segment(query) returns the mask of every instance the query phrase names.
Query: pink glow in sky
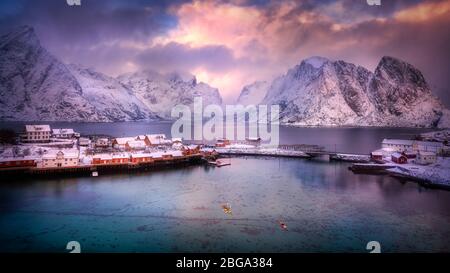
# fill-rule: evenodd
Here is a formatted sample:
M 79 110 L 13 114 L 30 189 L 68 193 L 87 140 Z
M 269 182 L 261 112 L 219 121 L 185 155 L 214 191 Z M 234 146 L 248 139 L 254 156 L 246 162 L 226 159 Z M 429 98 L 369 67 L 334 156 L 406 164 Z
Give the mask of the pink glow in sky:
M 160 72 L 185 71 L 196 75 L 197 79 L 218 88 L 226 103 L 235 101 L 244 85 L 260 80 L 272 80 L 309 56 L 322 56 L 335 60 L 339 59 L 361 65 L 373 70 L 382 56 L 389 55 L 405 60 L 421 70 L 437 95 L 449 105 L 450 69 L 450 54 L 448 49 L 450 42 L 450 0 L 402 0 L 382 1 L 382 6 L 368 6 L 365 0 L 319 0 L 277 1 L 273 0 L 183 1 L 148 1 L 142 0 L 120 1 L 100 1 L 84 0 L 81 8 L 69 8 L 63 2 L 44 1 L 38 6 L 23 0 L 12 1 L 6 0 L 0 4 L 3 11 L 0 15 L 1 30 L 6 31 L 11 25 L 28 24 L 34 26 L 43 44 L 54 54 L 68 63 L 80 63 L 114 76 L 143 69 L 152 69 Z

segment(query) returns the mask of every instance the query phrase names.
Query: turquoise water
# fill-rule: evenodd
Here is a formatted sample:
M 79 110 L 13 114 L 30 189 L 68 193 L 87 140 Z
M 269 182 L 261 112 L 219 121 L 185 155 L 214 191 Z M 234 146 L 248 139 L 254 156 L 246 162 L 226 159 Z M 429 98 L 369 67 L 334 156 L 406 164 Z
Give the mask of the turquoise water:
M 201 166 L 192 166 L 181 169 L 150 172 L 137 174 L 105 175 L 94 177 L 36 180 L 30 181 L 2 181 L 0 185 L 0 252 L 66 252 L 65 247 L 68 241 L 80 241 L 82 252 L 329 252 L 366 252 L 365 247 L 368 241 L 380 241 L 382 252 L 450 252 L 450 191 L 425 189 L 414 183 L 403 183 L 390 176 L 356 175 L 347 170 L 348 163 L 328 163 L 299 159 L 241 157 L 231 159 L 232 166 L 220 168 Z M 226 215 L 220 206 L 227 202 L 231 203 L 233 215 Z M 282 218 L 288 226 L 288 231 L 282 230 L 276 222 Z

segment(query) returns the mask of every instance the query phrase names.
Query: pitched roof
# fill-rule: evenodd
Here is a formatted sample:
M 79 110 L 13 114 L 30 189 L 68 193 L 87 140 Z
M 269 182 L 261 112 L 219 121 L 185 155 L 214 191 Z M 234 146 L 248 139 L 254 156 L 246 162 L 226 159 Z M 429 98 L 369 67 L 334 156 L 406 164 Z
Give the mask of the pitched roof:
M 124 145 L 128 142 L 135 141 L 135 138 L 133 137 L 123 137 L 121 138 L 115 138 L 115 141 L 118 142 L 116 143 L 120 145 Z
M 145 148 L 146 146 L 145 142 L 141 140 L 132 140 L 134 141 L 129 141 L 127 142 L 128 146 L 130 146 L 132 148 Z
M 25 128 L 26 132 L 38 132 L 47 131 L 51 131 L 50 126 L 51 125 L 25 125 Z

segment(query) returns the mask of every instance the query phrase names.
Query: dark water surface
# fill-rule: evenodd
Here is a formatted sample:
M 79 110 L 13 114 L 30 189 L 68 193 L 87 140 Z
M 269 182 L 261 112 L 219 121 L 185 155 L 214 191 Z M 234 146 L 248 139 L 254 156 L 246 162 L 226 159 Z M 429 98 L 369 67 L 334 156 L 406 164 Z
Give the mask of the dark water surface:
M 388 176 L 356 175 L 347 170 L 348 163 L 328 163 L 298 159 L 286 159 L 243 157 L 231 159 L 232 166 L 220 168 L 193 166 L 182 169 L 142 173 L 80 178 L 50 179 L 35 181 L 3 181 L 0 185 L 0 251 L 14 252 L 21 251 L 39 251 L 64 252 L 66 243 L 73 240 L 80 241 L 83 252 L 266 252 L 364 252 L 367 242 L 374 240 L 379 241 L 384 252 L 433 252 L 450 251 L 450 191 L 424 189 L 414 183 L 401 183 L 396 179 Z M 232 205 L 233 215 L 225 215 L 220 206 L 227 201 Z M 280 218 L 288 224 L 288 231 L 281 230 L 277 222 Z
M 300 159 L 242 157 L 231 159 L 231 166 L 220 168 L 193 166 L 181 169 L 132 174 L 104 175 L 93 177 L 16 181 L 9 179 L 0 179 L 0 252 L 44 252 L 64 252 L 68 241 L 80 241 L 83 252 L 351 252 L 365 252 L 367 241 L 380 241 L 383 252 L 450 252 L 450 191 L 424 189 L 415 183 L 403 183 L 390 176 L 356 175 L 349 171 L 346 163 L 330 163 Z M 366 153 L 379 148 L 382 138 L 393 137 L 409 138 L 428 130 L 419 129 L 347 128 L 299 128 L 281 127 L 280 136 L 282 144 L 317 144 L 343 152 Z M 122 136 L 161 132 L 170 135 L 171 123 L 51 123 L 54 128 L 72 127 L 83 134 L 102 134 Z M 227 201 L 232 205 L 233 216 L 224 214 L 220 206 Z M 21 130 L 23 123 L 1 123 L 0 127 Z M 280 230 L 278 220 L 285 220 L 289 231 Z

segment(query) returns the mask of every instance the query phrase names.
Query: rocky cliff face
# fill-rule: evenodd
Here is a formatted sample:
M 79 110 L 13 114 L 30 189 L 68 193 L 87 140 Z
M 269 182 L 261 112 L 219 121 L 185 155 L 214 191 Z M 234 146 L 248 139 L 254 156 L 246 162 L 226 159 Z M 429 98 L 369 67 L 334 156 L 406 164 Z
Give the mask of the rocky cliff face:
M 90 102 L 82 97 L 83 91 L 76 79 L 70 72 L 67 67 L 46 51 L 40 44 L 32 28 L 22 27 L 11 33 L 0 38 L 0 119 L 5 120 L 90 120 L 95 119 L 102 120 L 102 118 Z
M 322 57 L 313 57 L 303 61 L 283 75 L 275 79 L 270 85 L 261 103 L 270 105 L 279 104 L 281 111 L 280 116 L 282 122 L 303 126 L 371 126 L 424 127 L 445 126 L 443 121 L 448 120 L 448 112 L 439 100 L 432 93 L 421 72 L 409 64 L 392 57 L 383 57 L 374 73 L 362 67 L 342 61 L 332 61 Z M 243 97 L 249 90 L 243 90 Z
M 248 105 L 253 104 L 251 105 L 256 105 L 262 102 L 262 101 L 267 93 L 270 86 L 270 83 L 266 81 L 258 81 L 248 85 L 244 86 L 237 100 L 237 104 Z

